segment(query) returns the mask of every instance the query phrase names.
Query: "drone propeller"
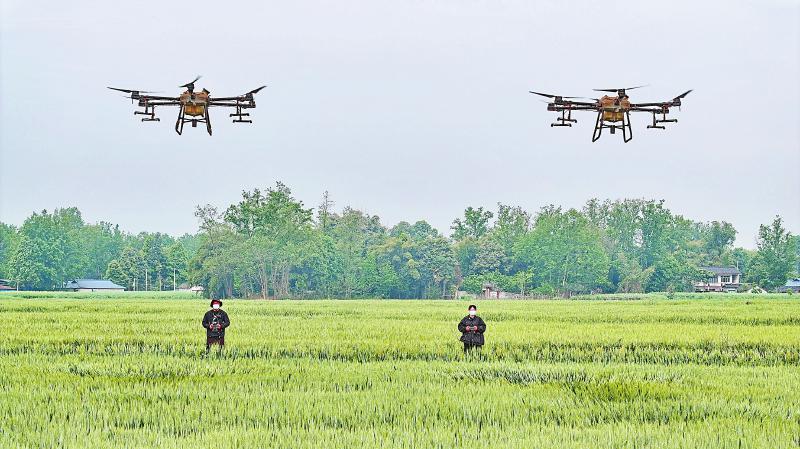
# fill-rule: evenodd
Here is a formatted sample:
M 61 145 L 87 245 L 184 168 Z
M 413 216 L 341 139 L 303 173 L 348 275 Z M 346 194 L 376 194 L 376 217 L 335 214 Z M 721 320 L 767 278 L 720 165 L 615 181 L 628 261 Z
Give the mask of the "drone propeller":
M 685 97 L 694 90 L 692 89 L 689 90 L 674 98 L 673 101 L 675 100 L 679 100 Z
M 528 92 L 534 94 L 549 98 L 581 98 L 579 97 L 564 96 L 549 94 L 543 93 L 532 91 Z
M 592 89 L 595 91 L 608 92 L 615 93 L 620 92 L 624 92 L 627 90 L 637 89 L 638 88 L 645 87 L 648 85 L 638 85 L 640 86 L 636 86 L 624 88 L 604 89 Z
M 124 89 L 112 87 L 106 87 L 109 89 L 118 91 L 131 94 L 137 93 L 135 94 L 146 93 L 157 93 L 153 91 L 132 90 L 128 89 Z
M 262 90 L 263 88 L 268 87 L 265 85 L 263 85 L 257 88 L 252 90 L 245 95 L 250 95 L 255 94 Z
M 106 87 L 109 89 L 122 92 L 131 95 L 123 97 L 131 99 L 133 105 L 133 100 L 136 100 L 140 98 L 140 94 L 157 93 L 153 91 L 145 91 L 125 89 L 118 88 L 112 87 Z
M 528 92 L 534 94 L 549 98 L 553 98 L 572 99 L 577 99 L 584 98 L 586 97 L 566 96 L 562 96 L 550 94 L 536 92 L 534 91 L 530 91 Z
M 677 106 L 680 111 L 681 103 L 681 99 L 685 97 L 690 93 L 692 92 L 692 89 L 691 89 L 687 91 L 674 98 L 671 102 L 672 106 Z
M 190 81 L 190 82 L 180 86 L 178 87 L 184 87 L 189 88 L 190 86 L 193 87 L 195 82 L 199 80 L 201 77 L 201 75 L 198 75 L 194 80 Z
M 180 86 L 178 87 L 185 87 L 191 93 L 193 93 L 194 89 L 194 83 L 200 79 L 202 75 L 198 75 L 195 79 L 190 82 Z

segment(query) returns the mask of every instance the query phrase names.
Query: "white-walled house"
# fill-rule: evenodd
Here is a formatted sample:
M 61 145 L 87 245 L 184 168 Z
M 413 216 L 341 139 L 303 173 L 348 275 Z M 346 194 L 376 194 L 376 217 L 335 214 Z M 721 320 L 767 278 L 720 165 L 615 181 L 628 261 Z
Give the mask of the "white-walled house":
M 741 282 L 741 272 L 735 267 L 702 266 L 700 269 L 710 273 L 709 277 L 703 280 L 699 280 L 694 283 L 694 288 L 696 292 L 736 292 L 740 286 Z
M 72 280 L 66 283 L 65 289 L 77 292 L 115 291 L 125 291 L 124 287 L 107 280 L 83 279 L 79 279 L 75 280 Z
M 788 279 L 785 285 L 777 288 L 778 292 L 784 293 L 788 291 L 791 291 L 795 293 L 800 293 L 800 278 Z

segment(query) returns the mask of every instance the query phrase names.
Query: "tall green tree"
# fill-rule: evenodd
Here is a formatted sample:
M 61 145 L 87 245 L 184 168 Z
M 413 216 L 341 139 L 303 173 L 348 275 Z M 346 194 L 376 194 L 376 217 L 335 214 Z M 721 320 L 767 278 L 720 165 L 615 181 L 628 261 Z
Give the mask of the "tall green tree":
M 652 276 L 655 270 L 652 266 L 646 269 L 642 269 L 637 259 L 628 258 L 624 253 L 618 253 L 618 266 L 619 278 L 617 287 L 617 291 L 621 293 L 641 293 L 645 291 L 645 286 L 649 284 Z
M 456 260 L 455 255 L 448 241 L 443 236 L 428 236 L 420 240 L 418 246 L 419 255 L 420 289 L 420 293 L 419 297 L 432 298 L 440 298 L 448 295 L 448 284 L 452 282 L 455 272 Z
M 732 249 L 737 233 L 733 225 L 727 222 L 712 221 L 709 225 L 705 237 L 705 249 L 707 256 L 705 262 L 710 265 L 722 265 L 729 261 L 729 254 Z
M 117 258 L 111 260 L 108 265 L 105 272 L 105 278 L 125 287 L 128 290 L 145 290 L 146 279 L 145 281 L 147 268 L 141 252 L 132 246 L 127 246 L 122 251 Z
M 490 230 L 489 221 L 494 215 L 491 211 L 485 210 L 482 206 L 476 209 L 470 206 L 465 210 L 463 220 L 459 218 L 453 221 L 451 228 L 453 231 L 452 238 L 457 241 L 470 237 L 475 238 L 480 238 Z
M 603 248 L 600 230 L 590 223 L 588 219 L 573 208 L 564 213 L 560 209 L 546 208 L 537 217 L 533 230 L 518 242 L 515 248 L 515 257 L 519 263 L 533 271 L 537 285 L 541 286 L 545 285 L 562 292 L 586 292 L 599 288 L 606 287 L 609 267 L 609 259 Z
M 79 233 L 84 224 L 79 211 L 75 208 L 55 209 L 52 214 L 45 211 L 35 213 L 24 222 L 19 231 L 19 240 L 9 257 L 9 274 L 25 288 L 46 290 L 60 288 L 66 281 L 80 276 L 86 259 L 80 244 Z
M 301 201 L 294 199 L 289 188 L 279 181 L 274 188 L 269 188 L 263 193 L 258 189 L 243 192 L 243 201 L 229 207 L 224 214 L 224 220 L 232 226 L 234 231 L 241 236 L 250 247 L 245 253 L 255 258 L 246 266 L 255 267 L 259 273 L 253 276 L 260 280 L 262 294 L 264 297 L 270 288 L 275 296 L 287 297 L 289 293 L 293 269 L 303 264 L 304 249 L 312 234 L 312 210 L 304 207 Z
M 200 223 L 200 244 L 196 253 L 190 264 L 190 276 L 193 283 L 204 286 L 206 294 L 212 297 L 234 297 L 234 275 L 240 264 L 236 262 L 242 258 L 241 249 L 241 238 L 229 223 L 224 222 L 221 214 L 216 207 L 209 205 L 197 208 L 195 214 Z
M 498 208 L 497 219 L 489 234 L 490 238 L 500 244 L 504 253 L 504 257 L 499 270 L 506 274 L 518 271 L 522 268 L 513 266 L 513 249 L 515 244 L 528 233 L 531 227 L 531 214 L 518 206 L 511 206 L 498 203 Z
M 10 271 L 9 260 L 13 249 L 18 238 L 17 229 L 13 226 L 5 224 L 0 222 L 0 279 L 5 279 L 10 277 Z
M 783 227 L 783 219 L 777 215 L 770 225 L 760 225 L 757 241 L 757 251 L 751 265 L 750 279 L 765 288 L 771 290 L 782 285 L 795 273 L 796 261 L 796 248 L 791 234 Z
M 166 261 L 166 276 L 170 279 L 173 289 L 183 283 L 188 281 L 188 268 L 189 258 L 186 252 L 184 245 L 177 240 L 166 247 L 164 253 Z
M 78 233 L 79 244 L 83 249 L 84 262 L 81 268 L 82 273 L 82 277 L 97 279 L 102 278 L 111 260 L 118 256 L 125 244 L 125 237 L 118 225 L 114 225 L 102 221 L 98 223 L 84 226 Z
M 387 231 L 380 223 L 379 217 L 370 215 L 347 206 L 340 216 L 330 215 L 329 223 L 327 232 L 331 237 L 340 262 L 338 284 L 339 288 L 337 293 L 347 298 L 363 294 L 365 289 L 363 266 L 369 255 L 370 248 L 382 242 Z
M 469 274 L 482 274 L 490 272 L 501 272 L 505 266 L 507 257 L 505 249 L 500 241 L 490 238 L 483 238 L 478 240 L 474 258 L 469 269 Z

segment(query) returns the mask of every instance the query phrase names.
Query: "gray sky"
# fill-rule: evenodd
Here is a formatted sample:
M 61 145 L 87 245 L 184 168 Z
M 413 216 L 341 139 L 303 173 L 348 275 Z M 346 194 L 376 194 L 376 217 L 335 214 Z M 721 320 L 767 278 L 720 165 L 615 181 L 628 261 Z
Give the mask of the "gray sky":
M 781 214 L 792 232 L 800 233 L 800 0 L 625 2 L 491 0 L 168 2 L 48 1 L 3 0 L 0 45 L 0 221 L 19 225 L 32 211 L 72 205 L 79 207 L 87 221 L 110 220 L 130 231 L 195 232 L 194 205 L 209 203 L 224 206 L 238 200 L 241 190 L 269 186 L 282 179 L 308 206 L 317 206 L 324 190 L 329 189 L 338 209 L 348 204 L 380 216 L 385 224 L 425 219 L 444 232 L 467 205 L 494 207 L 497 201 L 535 210 L 549 203 L 578 208 L 589 198 L 665 198 L 669 209 L 695 220 L 730 220 L 739 232 L 738 244 L 752 248 L 758 226 Z M 527 90 L 591 96 L 591 89 L 639 84 L 651 86 L 630 92 L 634 101 L 666 100 L 692 87 L 675 124 L 665 131 L 645 129 L 649 116 L 634 116 L 634 141 L 624 145 L 619 134 L 590 143 L 594 116 L 585 112 L 573 128 L 549 128 L 554 115 Z M 197 85 L 217 95 L 237 95 L 265 83 L 270 86 L 258 94 L 253 125 L 232 124 L 225 110 L 212 110 L 213 138 L 200 128 L 174 133 L 175 108 L 156 109 L 162 122 L 140 123 L 130 102 L 104 86 L 152 90 L 175 96 L 197 73 L 204 76 Z

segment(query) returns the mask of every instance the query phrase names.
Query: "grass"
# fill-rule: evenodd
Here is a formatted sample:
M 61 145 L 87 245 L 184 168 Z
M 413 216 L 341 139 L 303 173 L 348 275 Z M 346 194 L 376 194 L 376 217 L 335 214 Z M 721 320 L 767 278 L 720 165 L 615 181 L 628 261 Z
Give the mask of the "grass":
M 568 448 L 800 448 L 800 297 L 727 295 L 668 299 L 650 294 L 635 300 L 481 301 L 479 313 L 488 324 L 487 345 L 479 356 L 463 357 L 455 325 L 465 312 L 466 302 L 443 301 L 225 301 L 232 322 L 225 352 L 206 357 L 200 320 L 208 305 L 206 300 L 69 294 L 22 300 L 0 295 L 4 335 L 0 342 L 0 447 L 131 448 L 376 447 L 399 448 Z

